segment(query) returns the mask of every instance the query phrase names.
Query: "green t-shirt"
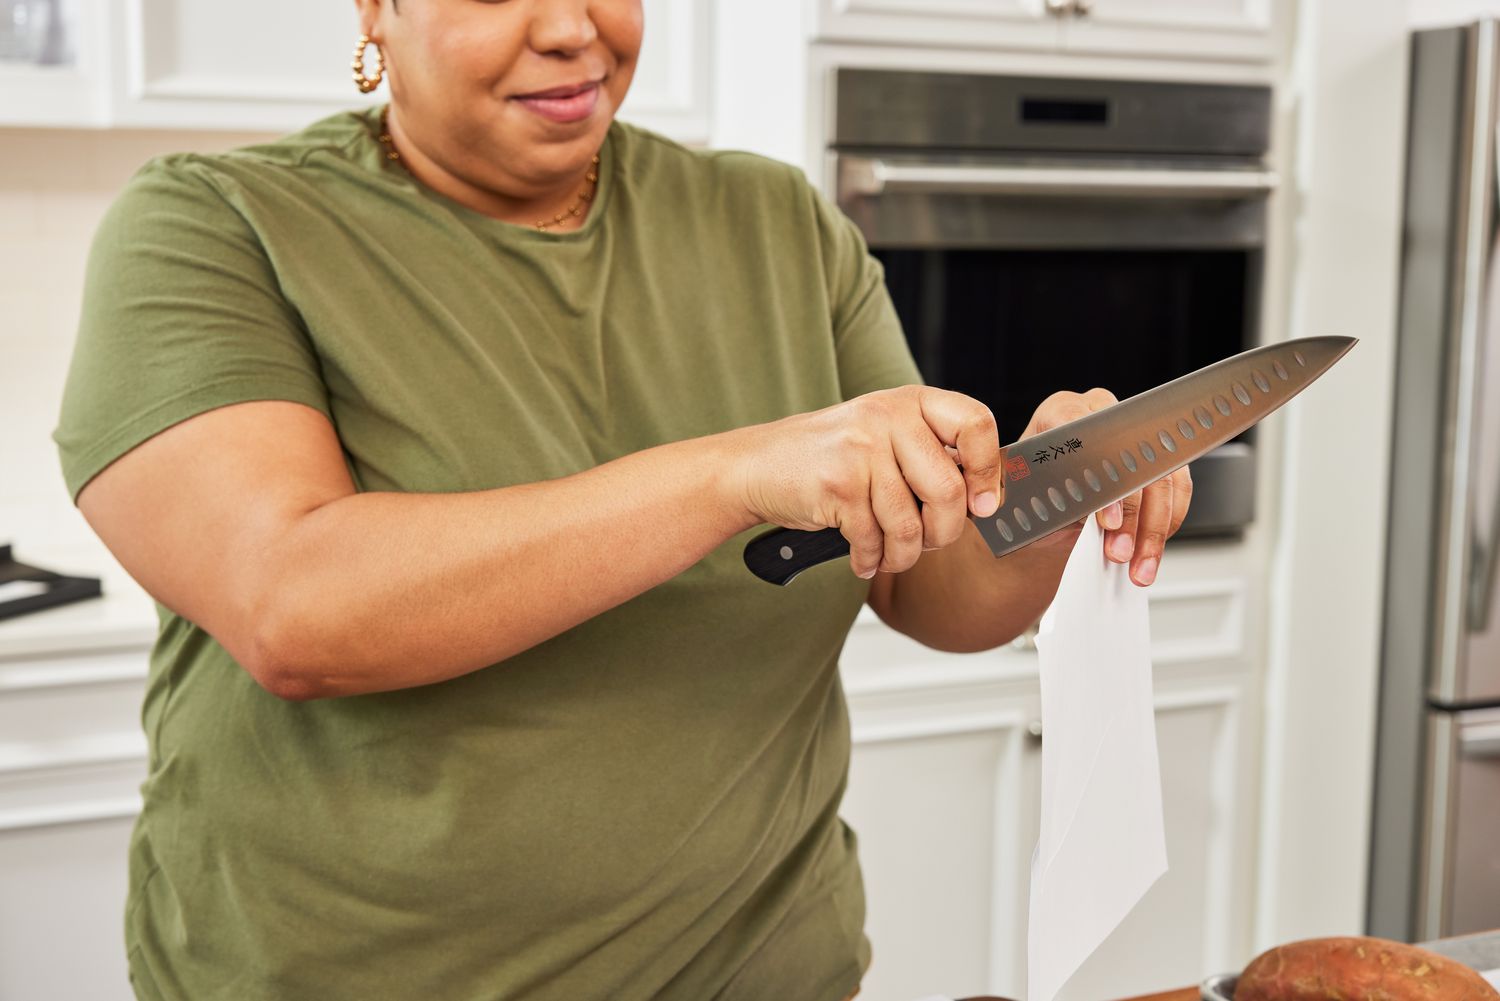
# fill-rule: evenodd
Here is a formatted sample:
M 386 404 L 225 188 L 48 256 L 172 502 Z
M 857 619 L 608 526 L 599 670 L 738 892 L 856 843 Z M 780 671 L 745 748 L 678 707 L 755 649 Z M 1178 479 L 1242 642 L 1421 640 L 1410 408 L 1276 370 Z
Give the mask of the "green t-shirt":
M 730 540 L 680 576 L 508 660 L 438 685 L 297 704 L 268 695 L 207 632 L 162 607 L 142 715 L 151 757 L 131 846 L 126 938 L 134 990 L 144 999 L 327 1001 L 334 999 L 840 999 L 856 986 L 869 956 L 854 836 L 837 818 L 851 743 L 836 658 L 869 587 L 840 560 L 779 589 L 750 576 L 740 554 L 752 532 Z M 800 413 L 918 378 L 881 278 L 856 229 L 792 168 L 747 153 L 696 151 L 616 121 L 603 148 L 596 200 L 581 230 L 553 234 L 499 222 L 429 190 L 383 156 L 374 109 L 331 116 L 279 141 L 222 154 L 154 158 L 133 179 L 102 221 L 90 257 L 81 326 L 55 437 L 70 492 L 150 435 L 217 406 L 257 399 L 300 401 L 331 418 L 359 491 L 481 491 L 564 476 L 644 448 Z

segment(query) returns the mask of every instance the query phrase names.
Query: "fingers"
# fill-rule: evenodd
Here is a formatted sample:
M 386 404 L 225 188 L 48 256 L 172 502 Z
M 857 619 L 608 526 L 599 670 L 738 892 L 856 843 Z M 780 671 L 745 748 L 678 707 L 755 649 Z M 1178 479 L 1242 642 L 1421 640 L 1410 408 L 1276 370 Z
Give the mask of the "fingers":
M 839 530 L 849 542 L 851 570 L 859 577 L 869 579 L 878 571 L 894 573 L 909 569 L 923 553 L 927 530 L 924 520 L 925 509 L 919 510 L 917 499 L 893 453 L 871 460 L 868 497 L 866 503 L 845 505 Z M 964 496 L 963 481 L 956 468 L 940 447 L 933 444 L 957 485 L 949 488 L 948 508 L 962 505 Z M 960 506 L 959 520 L 965 520 Z
M 894 457 L 890 456 L 872 467 L 870 505 L 881 534 L 882 555 L 876 567 L 881 571 L 895 573 L 909 569 L 923 552 L 924 524 L 915 497 Z
M 1097 511 L 1097 516 L 1100 528 L 1107 532 L 1120 529 L 1123 524 L 1123 505 L 1119 502 L 1115 502 Z
M 884 535 L 873 511 L 868 503 L 845 505 L 840 511 L 840 518 L 837 526 L 840 532 L 850 544 L 850 565 L 853 572 L 860 578 L 868 579 L 874 576 L 881 564 L 885 547 Z
M 962 472 L 955 464 L 955 456 L 929 432 L 912 434 L 899 434 L 893 438 L 895 457 L 905 484 L 921 503 L 920 517 L 923 529 L 922 550 L 943 549 L 955 542 L 963 535 L 968 521 L 968 485 Z
M 990 410 L 978 401 L 959 393 L 919 386 L 918 397 L 922 417 L 941 443 L 957 447 L 967 494 L 966 509 L 981 517 L 992 515 L 1003 501 L 1003 484 L 1000 474 L 1001 452 L 995 420 Z
M 1168 476 L 1142 490 L 1134 543 L 1134 554 L 1131 559 L 1131 577 L 1138 585 L 1147 586 L 1155 580 L 1165 542 L 1171 530 L 1173 506 L 1174 476 Z
M 1134 542 L 1142 494 L 1138 492 L 1118 503 L 1120 510 L 1120 525 L 1114 530 L 1106 530 L 1103 543 L 1106 557 L 1116 563 L 1127 563 L 1134 554 Z
M 1173 483 L 1172 500 L 1172 517 L 1168 537 L 1174 536 L 1182 524 L 1190 506 L 1193 489 L 1193 485 L 1189 467 L 1185 466 L 1172 474 Z
M 1044 432 L 1119 402 L 1113 393 L 1106 389 L 1096 388 L 1083 393 L 1060 391 L 1049 396 L 1037 409 L 1022 436 L 1026 437 Z
M 1110 530 L 1108 517 L 1114 505 L 1101 510 L 1098 515 L 1104 534 L 1105 556 L 1117 563 L 1131 562 L 1131 578 L 1142 587 L 1155 581 L 1166 541 L 1180 529 L 1189 508 L 1193 488 L 1189 467 L 1184 467 L 1119 503 L 1120 523 L 1115 530 Z

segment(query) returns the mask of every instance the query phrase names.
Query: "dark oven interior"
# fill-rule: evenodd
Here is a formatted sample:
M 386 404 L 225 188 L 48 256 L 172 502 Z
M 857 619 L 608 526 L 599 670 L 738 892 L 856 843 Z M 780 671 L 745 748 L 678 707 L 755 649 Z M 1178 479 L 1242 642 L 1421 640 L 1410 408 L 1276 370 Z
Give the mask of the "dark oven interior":
M 994 411 L 1003 441 L 1019 438 L 1036 407 L 1052 392 L 1104 387 L 1123 399 L 1246 349 L 1252 342 L 1260 253 L 1242 249 L 874 249 L 914 356 L 926 382 L 978 398 Z

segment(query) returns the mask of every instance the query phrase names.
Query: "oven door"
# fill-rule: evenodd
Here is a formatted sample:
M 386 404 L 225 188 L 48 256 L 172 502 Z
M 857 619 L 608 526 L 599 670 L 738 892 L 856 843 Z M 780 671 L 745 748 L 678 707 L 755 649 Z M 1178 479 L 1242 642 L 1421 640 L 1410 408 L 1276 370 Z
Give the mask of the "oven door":
M 832 162 L 839 206 L 858 224 L 885 271 L 886 281 L 924 380 L 983 400 L 995 413 L 1004 440 L 1018 439 L 1036 406 L 1052 392 L 1105 387 L 1123 399 L 1257 344 L 1267 197 L 1276 179 L 1265 170 L 1200 161 L 1053 160 L 839 154 Z M 1195 493 L 1184 535 L 1228 534 L 1244 528 L 1255 515 L 1253 430 L 1193 463 Z

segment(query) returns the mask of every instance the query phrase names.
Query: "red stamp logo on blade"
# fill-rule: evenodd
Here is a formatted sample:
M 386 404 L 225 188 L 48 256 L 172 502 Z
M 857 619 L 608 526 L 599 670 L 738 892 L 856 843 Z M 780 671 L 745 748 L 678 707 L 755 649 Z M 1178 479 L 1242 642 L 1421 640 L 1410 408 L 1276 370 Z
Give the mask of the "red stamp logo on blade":
M 1023 479 L 1029 476 L 1030 472 L 1028 464 L 1024 457 L 1018 455 L 1010 457 L 1006 461 L 1007 478 L 1012 481 Z

